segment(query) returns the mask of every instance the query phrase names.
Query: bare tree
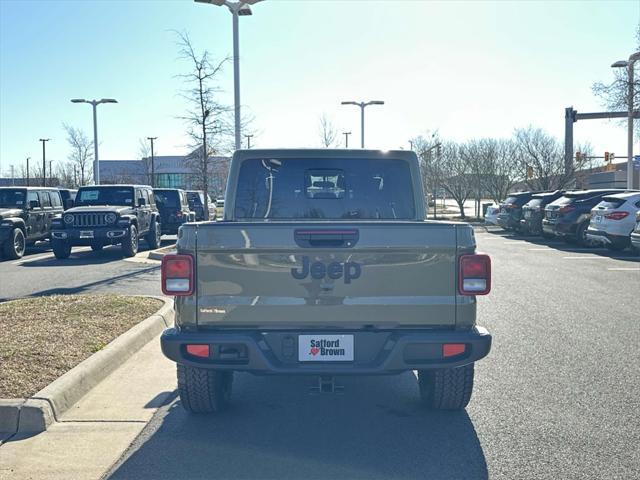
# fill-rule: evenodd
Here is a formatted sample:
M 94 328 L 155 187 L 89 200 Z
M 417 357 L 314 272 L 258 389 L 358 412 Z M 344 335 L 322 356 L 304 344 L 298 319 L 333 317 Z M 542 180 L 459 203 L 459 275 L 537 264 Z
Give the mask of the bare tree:
M 459 208 L 461 217 L 465 219 L 464 204 L 474 190 L 474 178 L 472 169 L 469 163 L 461 153 L 461 149 L 459 145 L 452 142 L 442 144 L 442 163 L 441 167 L 443 172 L 442 181 L 442 186 L 446 191 L 456 202 Z
M 189 73 L 179 75 L 189 87 L 182 92 L 182 97 L 189 103 L 185 116 L 180 117 L 188 126 L 188 134 L 192 141 L 192 146 L 196 150 L 186 158 L 195 174 L 197 186 L 203 190 L 205 201 L 204 210 L 207 220 L 209 208 L 208 196 L 213 157 L 224 145 L 230 132 L 229 123 L 226 117 L 229 109 L 220 104 L 215 98 L 220 91 L 215 83 L 228 57 L 217 63 L 212 62 L 209 52 L 205 49 L 202 53 L 196 52 L 187 33 L 177 33 L 180 58 L 187 61 L 190 69 Z
M 56 164 L 56 176 L 59 181 L 59 185 L 66 188 L 77 188 L 77 167 L 73 162 L 60 162 Z M 76 171 L 74 172 L 75 167 Z
M 144 172 L 144 183 L 148 185 L 155 185 L 152 182 L 152 166 L 151 151 L 150 147 L 149 142 L 146 138 L 139 138 L 139 146 L 138 155 L 142 163 Z
M 433 215 L 436 219 L 435 199 L 438 190 L 442 185 L 442 168 L 440 159 L 438 155 L 439 150 L 438 147 L 439 142 L 436 131 L 431 136 L 419 136 L 411 140 L 415 152 L 418 157 L 423 183 L 427 197 L 430 195 L 434 198 L 434 210 Z M 427 211 L 430 202 L 426 199 Z
M 337 130 L 330 119 L 327 115 L 323 113 L 319 119 L 319 128 L 318 132 L 320 137 L 322 147 L 327 148 L 332 148 L 336 142 L 338 134 Z
M 68 156 L 69 161 L 77 167 L 78 177 L 77 182 L 79 186 L 86 185 L 90 182 L 92 176 L 93 148 L 93 141 L 90 141 L 84 132 L 67 124 L 62 124 L 67 134 L 67 141 L 71 150 Z
M 564 155 L 564 148 L 560 141 L 543 130 L 529 126 L 525 128 L 516 130 L 514 134 L 516 143 L 521 175 L 525 180 L 527 187 L 533 190 L 555 190 L 574 186 L 577 168 L 585 168 L 584 163 L 578 166 L 573 163 L 569 170 L 565 170 Z
M 496 203 L 502 202 L 507 196 L 517 181 L 520 170 L 520 163 L 517 154 L 517 147 L 515 142 L 510 139 L 499 139 L 497 140 L 489 139 L 488 142 L 495 142 L 492 147 L 493 154 L 488 161 L 487 169 L 489 174 L 485 176 L 483 181 L 484 189 L 488 196 Z
M 595 82 L 592 86 L 593 93 L 601 99 L 604 107 L 609 111 L 627 111 L 628 107 L 629 81 L 628 70 L 625 68 L 617 68 L 613 70 L 614 79 L 611 83 Z M 636 76 L 633 83 L 634 87 L 634 97 L 633 99 L 634 111 L 640 107 L 640 79 Z M 640 51 L 640 24 L 636 29 L 636 51 Z M 640 121 L 634 124 L 636 135 L 640 134 Z

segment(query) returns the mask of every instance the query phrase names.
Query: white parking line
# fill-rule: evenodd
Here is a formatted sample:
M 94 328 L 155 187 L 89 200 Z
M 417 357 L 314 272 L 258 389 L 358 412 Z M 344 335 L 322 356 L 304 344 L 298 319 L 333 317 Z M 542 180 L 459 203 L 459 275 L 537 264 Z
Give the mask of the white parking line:
M 608 260 L 606 259 L 615 260 L 624 260 L 627 258 L 623 257 L 617 257 L 599 256 L 593 255 L 595 256 L 566 256 L 561 258 L 565 259 L 569 259 L 573 260 L 582 259 L 595 259 Z
M 612 271 L 640 271 L 640 267 L 620 267 L 616 268 L 607 268 L 607 270 Z

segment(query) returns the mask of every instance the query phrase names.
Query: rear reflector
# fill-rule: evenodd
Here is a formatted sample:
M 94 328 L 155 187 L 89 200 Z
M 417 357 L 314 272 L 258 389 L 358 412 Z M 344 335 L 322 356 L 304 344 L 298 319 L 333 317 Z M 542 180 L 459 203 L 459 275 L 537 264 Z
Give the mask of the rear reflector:
M 203 344 L 187 344 L 186 349 L 187 353 L 194 356 L 204 358 L 209 358 L 209 345 Z
M 458 290 L 461 295 L 485 295 L 489 293 L 491 288 L 491 265 L 490 256 L 483 254 L 460 255 L 459 262 L 459 277 Z
M 444 358 L 455 356 L 464 353 L 466 348 L 465 344 L 442 344 L 442 354 Z
M 193 258 L 189 255 L 177 254 L 179 255 L 165 255 L 162 260 L 161 271 L 161 276 L 162 290 L 165 295 L 184 296 L 192 295 L 194 291 L 195 276 L 194 275 Z

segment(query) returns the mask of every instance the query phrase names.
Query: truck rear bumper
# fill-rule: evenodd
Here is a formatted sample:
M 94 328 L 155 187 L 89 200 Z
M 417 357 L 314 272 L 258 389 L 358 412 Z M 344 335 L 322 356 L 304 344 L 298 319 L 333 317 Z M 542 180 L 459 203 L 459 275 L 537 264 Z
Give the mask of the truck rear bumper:
M 489 353 L 491 346 L 491 336 L 485 328 L 477 326 L 469 330 L 387 330 L 327 331 L 323 330 L 299 331 L 282 330 L 276 331 L 261 331 L 223 330 L 188 332 L 173 328 L 165 330 L 161 337 L 162 351 L 167 358 L 184 365 L 209 369 L 245 371 L 257 374 L 346 375 L 371 375 L 400 373 L 409 370 L 452 368 L 472 363 L 481 359 Z M 302 334 L 327 335 L 354 335 L 354 360 L 347 362 L 298 362 L 298 337 Z M 209 354 L 206 358 L 190 355 L 187 351 L 187 345 L 209 345 Z M 464 344 L 464 352 L 444 358 L 444 344 Z

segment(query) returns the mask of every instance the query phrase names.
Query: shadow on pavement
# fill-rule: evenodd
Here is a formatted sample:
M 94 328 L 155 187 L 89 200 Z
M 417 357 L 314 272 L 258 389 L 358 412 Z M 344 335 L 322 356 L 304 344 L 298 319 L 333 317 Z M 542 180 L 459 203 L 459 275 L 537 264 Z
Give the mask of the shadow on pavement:
M 30 296 L 55 295 L 78 294 L 97 286 L 104 286 L 115 285 L 127 280 L 132 280 L 136 277 L 159 269 L 160 265 L 150 267 L 138 270 L 106 279 L 89 283 L 76 287 L 65 287 L 53 288 L 32 293 Z M 132 293 L 133 289 L 136 285 L 132 285 Z
M 219 415 L 188 415 L 177 401 L 160 410 L 129 450 L 129 455 L 112 469 L 110 479 L 196 479 L 203 478 L 318 479 L 449 478 L 486 479 L 488 474 L 484 455 L 473 425 L 466 412 L 429 412 L 419 402 L 415 376 L 409 372 L 389 377 L 340 377 L 337 382 L 345 387 L 344 394 L 312 395 L 308 390 L 317 380 L 313 377 L 255 377 L 248 374 L 236 374 L 233 404 L 229 410 Z
M 59 260 L 54 257 L 45 258 L 37 260 L 29 261 L 20 266 L 27 267 L 42 267 L 72 265 L 78 266 L 81 265 L 98 265 L 114 261 L 122 260 L 124 258 L 120 245 L 113 246 L 107 246 L 98 251 L 85 250 L 79 251 L 74 248 L 70 257 L 64 260 Z M 139 253 L 147 252 L 151 250 L 145 243 L 140 243 Z M 171 245 L 176 242 L 172 240 L 162 240 L 160 248 Z

